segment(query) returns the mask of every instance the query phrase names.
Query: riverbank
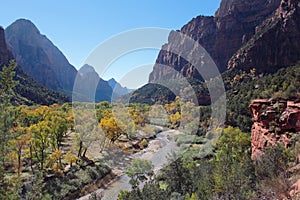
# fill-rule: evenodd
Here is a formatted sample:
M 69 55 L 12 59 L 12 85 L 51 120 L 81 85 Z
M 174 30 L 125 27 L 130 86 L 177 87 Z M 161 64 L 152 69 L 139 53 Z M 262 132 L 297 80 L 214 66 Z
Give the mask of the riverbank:
M 124 172 L 126 165 L 130 163 L 132 159 L 138 158 L 142 159 L 149 160 L 153 163 L 154 167 L 154 171 L 157 173 L 163 166 L 168 161 L 167 156 L 171 153 L 178 150 L 176 143 L 173 139 L 174 136 L 180 134 L 180 131 L 174 130 L 168 130 L 157 134 L 156 138 L 150 141 L 149 142 L 148 147 L 137 153 L 131 155 L 124 153 L 119 155 L 119 151 L 116 157 L 110 157 L 114 159 L 118 157 L 117 161 L 111 161 L 111 163 L 116 163 L 115 167 L 111 166 L 115 171 L 116 175 L 114 179 L 110 180 L 107 184 L 101 187 L 94 192 L 97 196 L 101 196 L 105 200 L 112 200 L 117 199 L 120 190 L 130 190 L 131 188 L 129 182 L 129 178 Z M 80 200 L 88 200 L 91 195 L 90 194 L 77 199 Z

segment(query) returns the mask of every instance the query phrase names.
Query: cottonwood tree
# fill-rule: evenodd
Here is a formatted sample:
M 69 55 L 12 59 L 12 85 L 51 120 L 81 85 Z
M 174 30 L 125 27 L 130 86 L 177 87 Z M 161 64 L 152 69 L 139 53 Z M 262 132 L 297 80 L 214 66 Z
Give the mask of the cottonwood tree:
M 50 137 L 49 137 L 51 129 L 49 122 L 45 121 L 42 121 L 30 127 L 30 131 L 32 135 L 31 138 L 31 147 L 33 151 L 33 158 L 30 158 L 37 161 L 39 165 L 39 169 L 42 171 L 44 170 L 45 164 L 46 161 L 48 157 L 48 153 L 47 150 L 49 147 L 50 141 Z

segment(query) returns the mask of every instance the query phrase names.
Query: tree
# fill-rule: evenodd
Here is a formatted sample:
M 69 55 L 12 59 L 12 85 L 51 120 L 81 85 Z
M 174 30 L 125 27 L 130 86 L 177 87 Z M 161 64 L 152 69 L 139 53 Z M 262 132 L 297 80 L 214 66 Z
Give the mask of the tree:
M 23 152 L 28 143 L 28 142 L 30 139 L 30 134 L 26 133 L 26 129 L 22 127 L 21 127 L 19 128 L 18 128 L 17 132 L 19 132 L 17 137 L 14 139 L 10 141 L 11 145 L 13 148 L 14 154 L 16 158 L 17 159 L 13 158 L 17 161 L 16 166 L 18 175 L 20 175 L 22 166 L 22 158 Z
M 49 163 L 51 167 L 52 170 L 57 174 L 61 173 L 61 171 L 63 168 L 61 161 L 63 157 L 63 155 L 61 151 L 57 149 L 50 155 L 49 161 L 50 161 Z
M 176 114 L 170 114 L 169 119 L 170 117 L 171 127 L 171 128 L 175 128 L 179 126 L 180 124 L 181 116 L 179 112 L 174 113 Z
M 260 191 L 265 194 L 270 193 L 267 191 L 272 191 L 274 195 L 278 198 L 282 195 L 286 196 L 288 200 L 291 198 L 289 193 L 291 185 L 292 185 L 290 181 L 291 175 L 289 171 L 290 163 L 295 160 L 295 156 L 291 150 L 286 148 L 282 144 L 278 144 L 280 145 L 273 146 L 265 150 L 265 154 L 260 157 L 256 162 L 255 168 L 257 177 L 260 182 L 261 188 L 260 186 Z
M 76 156 L 71 154 L 71 152 L 69 152 L 65 155 L 64 159 L 68 162 L 70 163 L 70 167 L 72 167 L 73 163 L 75 163 L 78 159 Z
M 121 121 L 117 122 L 115 118 L 113 117 L 111 113 L 105 113 L 103 118 L 102 118 L 100 122 L 100 126 L 104 132 L 107 138 L 113 143 L 117 140 L 122 133 L 124 133 L 124 128 L 120 127 L 122 126 L 122 122 Z
M 83 103 L 81 105 L 81 103 L 76 105 L 76 109 L 73 110 L 74 112 L 75 129 L 78 134 L 77 136 L 78 148 L 78 152 L 77 157 L 80 158 L 86 158 L 86 153 L 90 145 L 95 141 L 98 136 L 94 133 L 95 127 L 99 126 L 98 125 L 98 120 L 96 119 L 94 111 L 93 106 L 88 103 L 87 104 Z
M 42 172 L 44 169 L 44 165 L 47 158 L 48 158 L 47 149 L 49 146 L 50 141 L 49 138 L 50 133 L 51 129 L 48 122 L 46 121 L 42 121 L 30 127 L 30 132 L 32 133 L 31 142 L 31 147 L 34 153 L 34 157 L 31 159 L 36 159 L 39 164 L 39 168 Z
M 14 61 L 11 61 L 7 67 L 3 66 L 0 72 L 0 199 L 7 199 L 6 193 L 8 192 L 8 187 L 6 177 L 5 179 L 6 172 L 5 168 L 6 168 L 7 157 L 9 154 L 9 148 L 8 144 L 10 139 L 13 137 L 11 129 L 14 127 L 16 120 L 16 114 L 15 110 L 10 107 L 11 103 L 11 99 L 13 94 L 13 88 L 17 85 L 17 81 L 14 80 L 16 64 Z
M 246 199 L 248 194 L 253 190 L 254 186 L 254 167 L 252 164 L 250 149 L 251 145 L 250 140 L 250 135 L 243 133 L 240 129 L 231 127 L 230 126 L 222 131 L 222 135 L 217 143 L 217 151 L 214 158 L 214 168 L 213 172 L 214 184 L 214 189 L 217 195 L 222 199 Z
M 169 159 L 169 164 L 161 170 L 162 172 L 162 176 L 164 180 L 167 185 L 167 191 L 169 195 L 173 192 L 177 192 L 183 195 L 187 193 L 192 193 L 192 187 L 193 187 L 191 174 L 186 165 L 185 167 L 184 161 L 182 157 L 178 157 L 176 154 L 172 154 L 170 158 Z
M 141 182 L 143 182 L 152 178 L 154 166 L 151 161 L 139 159 L 134 159 L 130 165 L 127 168 L 125 173 L 130 177 L 130 181 L 129 182 L 131 185 L 133 190 L 136 190 Z
M 52 146 L 53 150 L 60 150 L 61 144 L 63 140 L 64 136 L 68 129 L 67 123 L 66 116 L 59 116 L 59 114 L 55 114 L 55 115 L 49 117 L 50 125 L 51 129 L 50 133 Z

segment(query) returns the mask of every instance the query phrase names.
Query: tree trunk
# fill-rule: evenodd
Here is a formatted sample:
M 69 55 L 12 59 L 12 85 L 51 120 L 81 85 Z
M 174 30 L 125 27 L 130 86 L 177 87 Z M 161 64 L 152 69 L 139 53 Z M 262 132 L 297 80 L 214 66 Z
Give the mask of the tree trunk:
M 86 155 L 87 149 L 86 147 L 83 154 L 83 158 L 86 158 Z
M 32 152 L 32 148 L 30 145 L 30 167 L 33 174 L 34 174 L 33 163 L 33 159 L 32 161 L 33 157 Z
M 82 141 L 80 141 L 78 153 L 78 158 L 82 157 L 81 156 L 82 148 L 83 148 Z

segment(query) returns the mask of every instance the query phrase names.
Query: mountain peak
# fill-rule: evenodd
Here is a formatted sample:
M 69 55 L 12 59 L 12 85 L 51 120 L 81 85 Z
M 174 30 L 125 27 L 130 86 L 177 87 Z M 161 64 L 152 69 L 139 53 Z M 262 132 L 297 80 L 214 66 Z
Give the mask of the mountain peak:
M 234 0 L 222 0 L 220 4 L 220 6 L 218 10 L 216 11 L 215 15 L 216 17 L 220 17 L 224 16 L 228 14 L 230 10 L 230 8 Z
M 118 82 L 113 78 L 112 78 L 107 81 L 116 82 Z
M 112 78 L 108 80 L 109 85 L 113 88 L 115 87 L 115 86 L 118 82 L 113 78 Z
M 71 65 L 63 54 L 46 36 L 41 34 L 37 27 L 29 20 L 25 19 L 19 19 L 5 29 L 5 37 L 8 48 L 12 52 L 15 57 L 16 61 L 22 68 L 25 72 L 37 81 L 43 85 L 47 86 L 55 90 L 72 91 L 75 78 L 77 72 L 75 68 Z
M 90 73 L 97 73 L 94 68 L 93 66 L 86 64 L 85 64 L 79 69 L 79 73 L 83 74 Z
M 37 27 L 36 27 L 34 23 L 27 19 L 25 19 L 21 18 L 23 19 L 19 19 L 12 23 L 10 26 L 13 32 L 14 31 L 17 29 L 20 29 L 24 32 L 28 32 L 32 34 L 34 33 L 36 34 L 40 34 L 40 32 Z

